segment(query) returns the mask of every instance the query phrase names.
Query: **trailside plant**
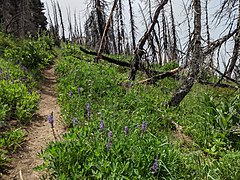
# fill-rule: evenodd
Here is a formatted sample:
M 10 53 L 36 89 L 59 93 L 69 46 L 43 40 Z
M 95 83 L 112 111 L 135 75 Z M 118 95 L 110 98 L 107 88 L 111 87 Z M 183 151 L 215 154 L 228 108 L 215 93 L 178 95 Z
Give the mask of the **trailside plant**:
M 57 65 L 58 98 L 64 123 L 69 128 L 69 132 L 64 137 L 62 142 L 52 142 L 41 155 L 46 162 L 40 168 L 49 170 L 50 178 L 63 179 L 204 179 L 213 177 L 217 179 L 233 179 L 237 177 L 239 168 L 234 165 L 239 161 L 237 152 L 227 152 L 223 149 L 233 150 L 220 142 L 219 149 L 213 153 L 206 152 L 213 139 L 213 134 L 220 130 L 218 125 L 213 129 L 213 121 L 203 114 L 212 108 L 206 103 L 198 103 L 207 101 L 202 97 L 205 92 L 204 86 L 194 87 L 192 92 L 187 96 L 179 107 L 168 109 L 164 106 L 177 84 L 174 79 L 168 78 L 160 81 L 153 85 L 146 86 L 125 80 L 127 76 L 121 68 L 104 62 L 94 63 L 93 58 L 81 52 L 74 46 L 68 45 L 63 48 L 63 55 Z M 236 174 L 232 175 L 226 169 L 225 173 L 216 173 L 227 168 L 237 170 Z M 174 126 L 172 122 L 179 123 L 179 127 Z M 224 162 L 225 157 L 230 162 Z M 223 107 L 224 111 L 228 109 L 233 109 Z M 236 159 L 230 158 L 235 155 Z
M 52 40 L 47 36 L 40 36 L 36 39 L 17 39 L 7 35 L 0 33 L 1 40 L 0 43 L 0 137 L 0 171 L 3 171 L 3 167 L 9 159 L 7 154 L 14 152 L 19 145 L 23 140 L 24 134 L 22 130 L 17 128 L 17 126 L 12 127 L 11 124 L 25 124 L 29 122 L 38 108 L 38 104 L 40 96 L 37 89 L 39 84 L 40 83 L 35 80 L 40 78 L 41 70 L 48 65 L 53 60 Z

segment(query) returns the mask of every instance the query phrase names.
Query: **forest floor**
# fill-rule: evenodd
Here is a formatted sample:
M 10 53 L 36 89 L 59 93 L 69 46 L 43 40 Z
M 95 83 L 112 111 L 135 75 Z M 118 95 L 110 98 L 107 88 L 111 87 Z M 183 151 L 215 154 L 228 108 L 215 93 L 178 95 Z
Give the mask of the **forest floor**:
M 34 170 L 35 167 L 42 164 L 43 160 L 38 157 L 37 158 L 37 154 L 46 148 L 46 147 L 50 142 L 59 140 L 61 136 L 65 131 L 65 130 L 60 120 L 60 108 L 57 102 L 56 88 L 56 84 L 55 65 L 53 64 L 46 68 L 43 72 L 44 79 L 41 88 L 41 98 L 39 104 L 39 109 L 37 115 L 33 119 L 30 125 L 26 129 L 27 134 L 25 140 L 25 141 L 18 152 L 12 155 L 12 160 L 9 166 L 7 173 L 3 177 L 4 180 L 12 179 L 11 180 L 17 179 L 24 180 L 39 180 L 43 173 L 44 172 L 38 172 Z M 48 122 L 48 116 L 53 112 L 54 118 L 54 128 L 53 130 Z

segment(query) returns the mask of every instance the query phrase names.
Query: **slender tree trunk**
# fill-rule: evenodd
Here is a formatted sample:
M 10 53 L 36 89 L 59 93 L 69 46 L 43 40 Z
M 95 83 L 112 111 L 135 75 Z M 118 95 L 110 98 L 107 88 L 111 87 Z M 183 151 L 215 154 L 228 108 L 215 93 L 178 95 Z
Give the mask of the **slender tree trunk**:
M 181 87 L 174 93 L 172 97 L 168 103 L 169 106 L 175 106 L 179 105 L 179 104 L 190 91 L 199 72 L 199 64 L 201 60 L 202 53 L 201 52 L 201 0 L 195 0 L 193 1 L 194 15 L 194 37 L 193 42 L 194 40 L 191 64 L 191 69 L 190 73 L 188 77 L 183 83 Z
M 100 0 L 96 0 L 95 2 L 96 6 L 96 10 L 97 14 L 98 25 L 100 36 L 100 38 L 102 38 L 104 29 L 104 25 L 103 10 L 101 5 L 101 1 Z
M 177 61 L 178 57 L 177 59 L 177 43 L 176 30 L 174 18 L 172 3 L 172 0 L 170 0 L 170 4 L 171 16 L 171 20 L 172 32 L 173 38 L 172 53 L 172 59 L 173 61 Z
M 235 42 L 233 52 L 233 56 L 232 56 L 230 64 L 226 74 L 229 77 L 231 77 L 233 71 L 239 56 L 240 44 L 240 0 L 239 0 L 238 5 L 238 15 L 237 28 L 238 30 L 235 36 L 234 41 Z
M 148 37 L 154 28 L 155 24 L 156 24 L 160 13 L 164 6 L 167 4 L 168 0 L 162 0 L 160 4 L 158 6 L 154 14 L 152 23 L 149 26 L 149 27 L 139 41 L 137 46 L 134 52 L 134 58 L 131 70 L 130 69 L 129 79 L 131 80 L 135 80 L 136 73 L 139 67 L 139 64 L 143 55 L 144 55 L 144 51 L 143 48 L 145 44 Z
M 123 13 L 122 4 L 122 0 L 119 0 L 119 12 L 120 20 L 120 24 L 121 28 L 120 26 L 121 32 L 121 44 L 123 53 L 125 53 L 125 40 L 124 25 L 123 19 L 123 15 L 122 11 Z
M 162 15 L 162 20 L 163 34 L 163 43 L 164 55 L 164 59 L 163 61 L 165 65 L 167 63 L 167 59 L 168 49 L 167 51 L 168 47 L 168 43 L 167 36 L 168 38 L 167 31 L 166 19 L 165 14 L 163 10 Z
M 115 0 L 112 8 L 108 19 L 106 24 L 104 30 L 101 40 L 98 52 L 96 59 L 98 61 L 100 58 L 101 60 L 101 55 L 104 49 L 106 37 L 108 31 L 111 23 L 112 21 L 113 13 L 116 7 L 117 3 L 118 0 Z
M 65 36 L 65 31 L 63 21 L 62 12 L 59 4 L 57 1 L 57 5 L 59 13 L 60 19 L 62 30 L 62 39 L 64 43 L 66 41 Z
M 132 4 L 131 0 L 129 0 L 129 6 L 130 20 L 131 28 L 132 42 L 133 50 L 135 50 L 136 46 L 135 30 L 135 26 L 133 13 Z

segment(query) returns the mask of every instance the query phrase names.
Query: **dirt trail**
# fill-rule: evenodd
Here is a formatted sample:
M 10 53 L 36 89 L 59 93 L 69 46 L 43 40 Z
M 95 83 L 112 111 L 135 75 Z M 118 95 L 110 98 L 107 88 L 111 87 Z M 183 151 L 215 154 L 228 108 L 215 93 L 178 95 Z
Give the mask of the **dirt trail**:
M 39 104 L 39 108 L 38 115 L 33 121 L 30 126 L 26 129 L 27 133 L 26 141 L 23 146 L 21 150 L 17 153 L 12 156 L 13 160 L 11 164 L 10 163 L 10 168 L 7 174 L 3 176 L 3 179 L 10 180 L 8 179 L 27 180 L 39 180 L 42 174 L 33 170 L 33 168 L 41 164 L 42 160 L 37 157 L 37 153 L 41 152 L 41 150 L 44 150 L 48 143 L 55 140 L 50 124 L 48 122 L 48 117 L 53 111 L 54 119 L 54 130 L 57 137 L 59 140 L 60 135 L 64 133 L 64 128 L 61 124 L 60 119 L 60 109 L 57 103 L 56 90 L 56 85 L 55 66 L 51 65 L 50 67 L 44 70 L 43 74 L 45 78 L 41 88 L 41 99 Z

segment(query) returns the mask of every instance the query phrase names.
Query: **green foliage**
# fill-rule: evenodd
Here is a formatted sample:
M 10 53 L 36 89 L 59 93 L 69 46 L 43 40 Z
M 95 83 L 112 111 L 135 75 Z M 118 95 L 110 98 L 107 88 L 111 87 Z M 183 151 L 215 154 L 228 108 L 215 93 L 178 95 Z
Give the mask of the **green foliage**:
M 51 39 L 46 36 L 44 37 L 40 37 L 36 40 L 26 40 L 18 43 L 19 46 L 9 48 L 5 48 L 4 53 L 4 58 L 7 59 L 11 60 L 15 62 L 17 61 L 23 65 L 24 66 L 31 70 L 39 70 L 47 66 L 51 61 L 53 57 L 51 50 L 52 50 L 52 43 Z
M 36 39 L 23 39 L 25 40 L 16 39 L 10 36 L 0 33 L 0 107 L 0 128 L 1 132 L 0 145 L 0 170 L 8 160 L 8 154 L 15 151 L 19 144 L 23 139 L 24 134 L 21 129 L 12 130 L 11 122 L 16 121 L 20 124 L 25 124 L 29 122 L 38 108 L 38 104 L 40 96 L 37 90 L 39 82 L 36 82 L 36 79 L 40 79 L 41 70 L 49 64 L 53 58 L 52 51 L 52 40 L 46 36 L 39 37 Z
M 9 162 L 9 157 L 8 159 L 7 155 L 15 152 L 18 147 L 20 147 L 20 145 L 24 138 L 25 133 L 20 129 L 12 129 L 7 132 L 0 132 L 0 172 L 1 172 L 3 167 L 4 167 L 7 162 Z
M 52 142 L 41 155 L 46 162 L 38 169 L 48 169 L 53 178 L 60 179 L 209 179 L 239 179 L 239 141 L 239 134 L 234 131 L 239 125 L 239 95 L 222 89 L 207 88 L 201 85 L 195 85 L 192 91 L 177 108 L 166 108 L 165 104 L 179 83 L 172 78 L 166 78 L 153 85 L 143 86 L 126 80 L 127 74 L 125 69 L 103 62 L 95 64 L 92 57 L 81 52 L 76 46 L 66 45 L 62 50 L 62 56 L 57 65 L 58 98 L 64 123 L 69 128 L 69 132 L 64 137 L 62 142 Z M 176 133 L 173 129 L 172 120 L 183 126 L 183 133 L 193 142 L 184 143 L 181 137 L 173 138 Z M 165 71 L 176 68 L 176 64 L 170 64 L 162 69 Z M 156 158 L 157 171 L 153 173 L 153 166 Z M 126 126 L 129 132 L 126 133 Z

